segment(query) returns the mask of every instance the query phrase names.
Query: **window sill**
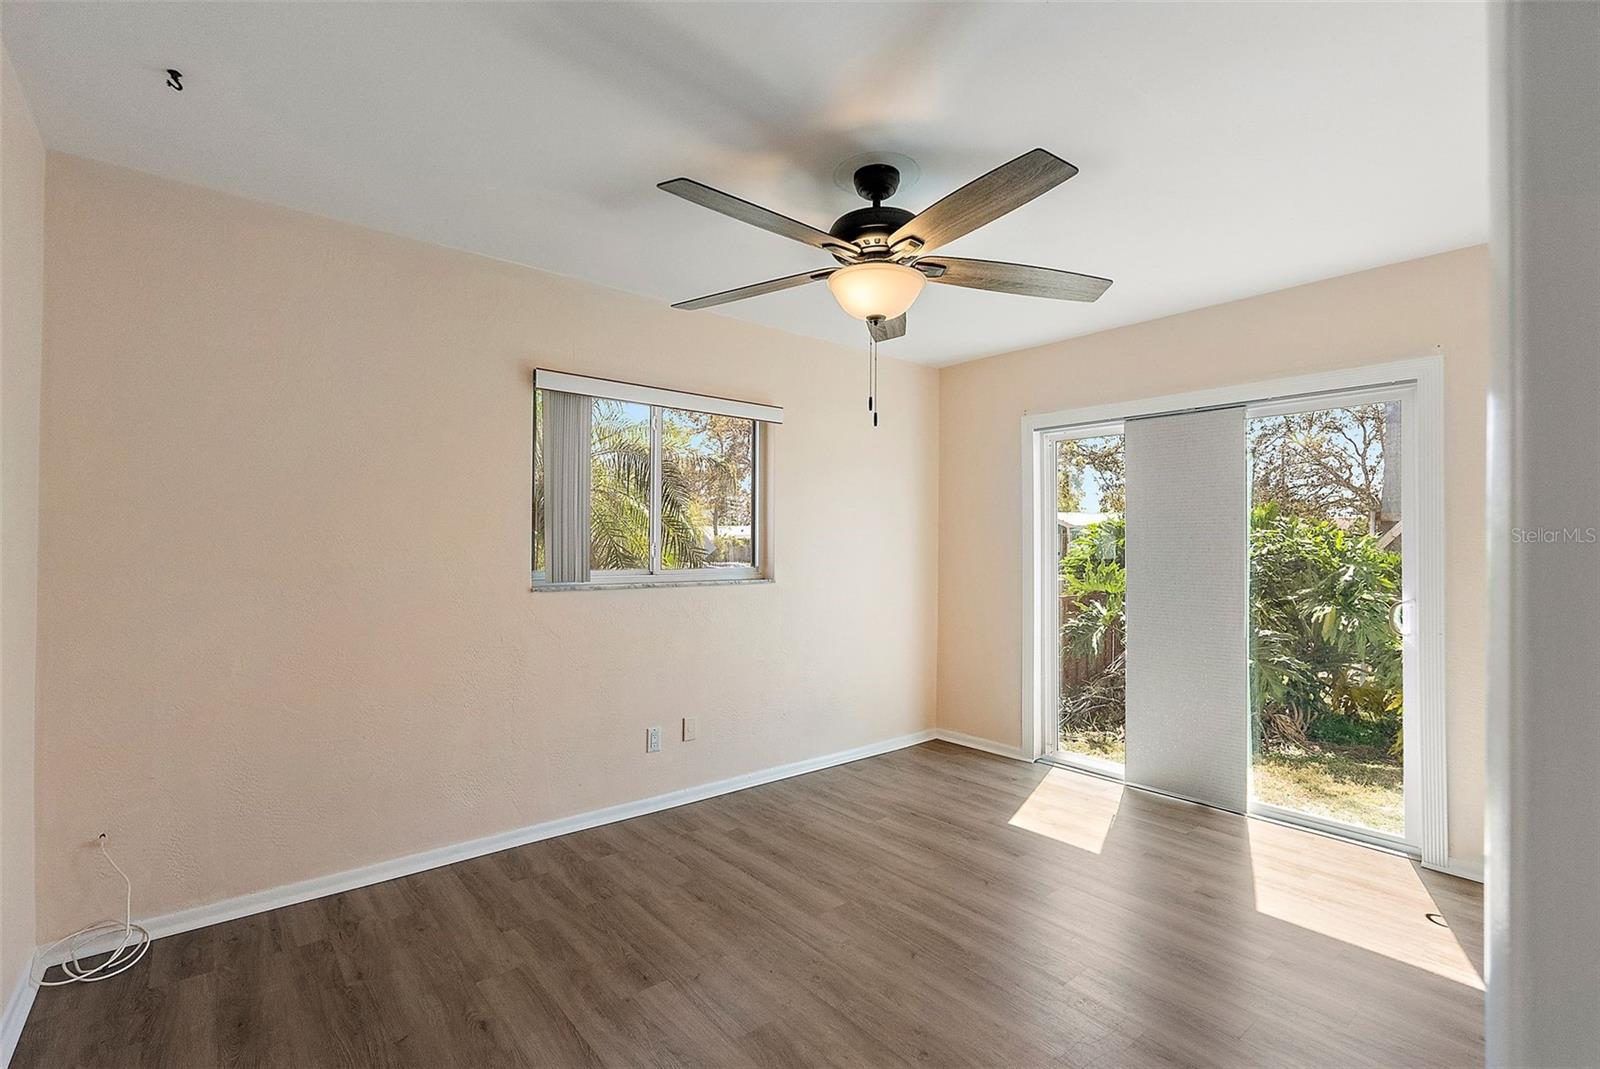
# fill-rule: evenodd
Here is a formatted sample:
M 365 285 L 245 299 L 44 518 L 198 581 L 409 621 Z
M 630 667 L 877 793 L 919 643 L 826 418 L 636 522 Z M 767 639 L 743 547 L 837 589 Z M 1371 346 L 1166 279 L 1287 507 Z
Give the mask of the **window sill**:
M 764 577 L 742 577 L 723 579 L 658 580 L 620 581 L 557 584 L 547 583 L 536 583 L 531 586 L 531 593 L 556 593 L 590 591 L 658 589 L 760 585 L 774 584 L 775 579 Z

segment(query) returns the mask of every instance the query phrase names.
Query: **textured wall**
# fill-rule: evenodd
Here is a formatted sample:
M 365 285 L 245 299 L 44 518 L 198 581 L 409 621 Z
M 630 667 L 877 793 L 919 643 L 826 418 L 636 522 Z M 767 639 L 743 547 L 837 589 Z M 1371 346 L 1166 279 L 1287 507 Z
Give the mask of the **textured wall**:
M 0 1008 L 29 962 L 35 943 L 34 764 L 39 506 L 41 327 L 43 305 L 44 149 L 9 61 L 0 46 L 0 246 Z
M 1489 262 L 1482 246 L 1384 267 L 1046 346 L 945 368 L 941 376 L 939 725 L 1015 746 L 1020 732 L 1022 587 L 1019 419 L 1027 412 L 1044 412 L 1440 353 L 1444 354 L 1447 692 L 1451 856 L 1470 867 L 1482 861 L 1485 679 L 1484 488 Z
M 137 912 L 149 916 L 932 727 L 937 593 L 938 372 L 888 361 L 883 368 L 884 425 L 874 432 L 862 408 L 864 354 L 567 280 L 55 154 L 49 157 L 40 619 L 39 848 L 41 939 L 107 913 L 116 897 L 87 844 L 104 826 L 135 881 Z M 530 373 L 537 365 L 784 405 L 788 421 L 771 433 L 769 481 L 778 582 L 767 586 L 533 594 L 529 592 Z M 644 754 L 644 728 L 664 725 L 665 752 Z M 698 716 L 699 741 L 678 742 L 677 718 Z

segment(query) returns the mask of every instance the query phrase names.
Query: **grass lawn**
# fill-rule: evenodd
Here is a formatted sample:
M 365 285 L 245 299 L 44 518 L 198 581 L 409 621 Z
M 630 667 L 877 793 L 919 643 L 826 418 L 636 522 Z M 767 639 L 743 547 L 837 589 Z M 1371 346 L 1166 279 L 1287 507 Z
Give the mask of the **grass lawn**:
M 1313 742 L 1308 749 L 1291 748 L 1256 754 L 1254 766 L 1254 793 L 1260 801 L 1397 835 L 1403 833 L 1403 772 L 1401 760 L 1381 749 L 1366 747 L 1338 747 Z
M 1121 731 L 1084 731 L 1074 732 L 1062 731 L 1060 749 L 1069 753 L 1094 756 L 1120 764 L 1125 763 L 1124 737 Z

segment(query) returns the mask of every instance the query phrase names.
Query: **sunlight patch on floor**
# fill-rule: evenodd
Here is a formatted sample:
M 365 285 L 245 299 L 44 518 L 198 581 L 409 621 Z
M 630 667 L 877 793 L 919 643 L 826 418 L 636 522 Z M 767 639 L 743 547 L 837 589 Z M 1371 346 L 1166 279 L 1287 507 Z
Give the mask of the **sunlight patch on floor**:
M 1010 826 L 1041 835 L 1088 852 L 1100 853 L 1117 815 L 1123 791 L 1120 785 L 1062 769 L 1051 769 L 1007 822 Z
M 1316 850 L 1308 850 L 1305 839 L 1310 833 L 1252 819 L 1249 831 L 1256 911 L 1262 914 L 1480 990 L 1485 986 L 1470 958 L 1448 926 L 1448 915 L 1424 885 L 1413 863 L 1406 858 L 1321 837 Z

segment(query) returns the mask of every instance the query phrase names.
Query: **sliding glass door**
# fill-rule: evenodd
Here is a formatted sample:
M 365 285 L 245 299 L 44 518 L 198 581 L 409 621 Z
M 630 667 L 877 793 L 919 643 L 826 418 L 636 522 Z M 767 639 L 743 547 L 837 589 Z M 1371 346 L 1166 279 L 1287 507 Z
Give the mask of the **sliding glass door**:
M 1026 754 L 1151 790 L 1418 855 L 1429 865 L 1448 864 L 1444 642 L 1442 379 L 1437 359 L 1023 417 L 1029 568 L 1024 605 L 1023 748 Z
M 1406 745 L 1416 643 L 1409 640 L 1410 572 L 1406 524 L 1407 386 L 1251 406 L 1247 426 L 1250 472 L 1249 579 L 1250 584 L 1251 810 L 1259 814 L 1379 842 L 1414 843 L 1414 776 Z
M 1055 578 L 1054 619 L 1056 665 L 1052 706 L 1057 721 L 1046 746 L 1058 760 L 1100 773 L 1121 777 L 1124 765 L 1126 642 L 1124 603 L 1126 588 L 1125 529 L 1123 519 L 1125 488 L 1124 440 L 1120 423 L 1065 430 L 1052 437 Z

